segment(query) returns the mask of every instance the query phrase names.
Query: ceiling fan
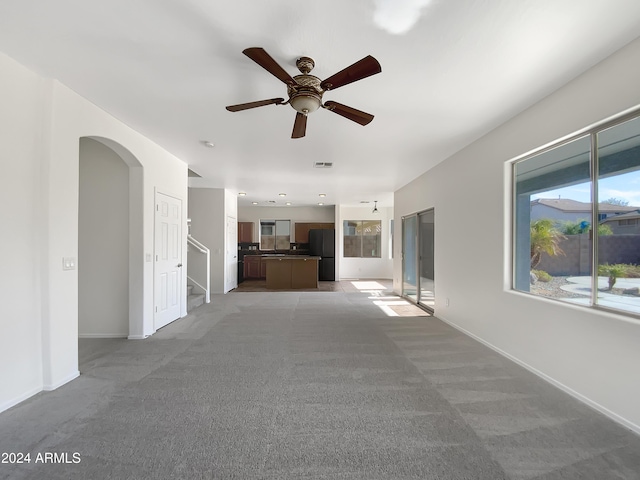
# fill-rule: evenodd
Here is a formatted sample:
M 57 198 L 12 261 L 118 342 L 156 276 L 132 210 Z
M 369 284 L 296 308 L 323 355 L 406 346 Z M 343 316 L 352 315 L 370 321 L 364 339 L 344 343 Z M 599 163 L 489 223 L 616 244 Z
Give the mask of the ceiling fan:
M 372 121 L 375 116 L 333 101 L 322 102 L 322 96 L 327 90 L 332 90 L 381 72 L 381 67 L 378 61 L 372 56 L 367 56 L 357 62 L 324 80 L 309 74 L 316 64 L 310 57 L 303 56 L 297 59 L 296 65 L 302 74 L 292 77 L 262 48 L 255 47 L 243 50 L 244 54 L 287 85 L 288 101 L 281 97 L 229 106 L 225 107 L 228 111 L 235 112 L 273 104 L 278 105 L 290 104 L 297 111 L 291 138 L 301 138 L 305 136 L 307 119 L 308 114 L 321 107 L 362 125 L 366 125 Z

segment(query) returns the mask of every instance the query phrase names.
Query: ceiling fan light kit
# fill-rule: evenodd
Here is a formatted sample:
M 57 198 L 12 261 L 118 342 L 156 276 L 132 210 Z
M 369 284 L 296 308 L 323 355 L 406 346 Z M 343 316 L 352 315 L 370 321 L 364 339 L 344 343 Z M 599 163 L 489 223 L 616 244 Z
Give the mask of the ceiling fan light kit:
M 290 101 L 291 106 L 298 112 L 306 115 L 315 111 L 320 107 L 321 103 L 321 96 L 316 95 L 312 93 L 302 92 L 295 94 L 291 96 Z
M 287 85 L 287 92 L 289 100 L 285 101 L 281 97 L 235 105 L 227 106 L 227 110 L 233 112 L 274 104 L 279 105 L 289 104 L 297 111 L 292 134 L 292 138 L 301 138 L 305 136 L 307 116 L 321 107 L 342 116 L 363 126 L 371 122 L 374 116 L 365 112 L 331 101 L 322 104 L 323 94 L 329 90 L 335 89 L 381 72 L 381 66 L 375 58 L 368 56 L 326 79 L 322 80 L 308 73 L 314 68 L 315 63 L 312 58 L 304 56 L 297 59 L 296 64 L 301 74 L 292 78 L 263 48 L 256 47 L 246 49 L 242 52 L 248 57 Z

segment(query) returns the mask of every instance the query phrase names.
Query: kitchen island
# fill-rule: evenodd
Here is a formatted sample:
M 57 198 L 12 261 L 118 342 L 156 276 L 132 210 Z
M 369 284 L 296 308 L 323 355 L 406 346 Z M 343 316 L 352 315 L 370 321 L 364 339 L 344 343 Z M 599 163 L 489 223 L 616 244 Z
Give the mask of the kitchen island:
M 266 263 L 266 286 L 270 289 L 303 289 L 318 288 L 318 263 L 321 258 L 316 256 L 296 255 L 263 255 L 263 259 Z

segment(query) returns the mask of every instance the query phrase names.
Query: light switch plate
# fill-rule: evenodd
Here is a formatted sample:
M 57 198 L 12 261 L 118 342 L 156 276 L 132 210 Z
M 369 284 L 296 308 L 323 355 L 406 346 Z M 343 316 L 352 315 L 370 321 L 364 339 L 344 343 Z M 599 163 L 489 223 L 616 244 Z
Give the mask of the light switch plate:
M 76 267 L 76 261 L 75 257 L 63 257 L 63 270 L 74 270 Z

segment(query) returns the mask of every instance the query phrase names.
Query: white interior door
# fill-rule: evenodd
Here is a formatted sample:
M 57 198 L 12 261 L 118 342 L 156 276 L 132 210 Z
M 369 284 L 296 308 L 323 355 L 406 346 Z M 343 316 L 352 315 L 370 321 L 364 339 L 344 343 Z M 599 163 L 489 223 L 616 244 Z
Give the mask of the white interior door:
M 156 330 L 179 318 L 181 313 L 182 245 L 182 224 L 181 220 L 182 200 L 156 192 L 155 233 L 155 303 L 154 326 Z
M 237 219 L 228 215 L 227 220 L 226 256 L 226 268 L 227 272 L 225 276 L 226 278 L 225 293 L 237 287 L 237 271 L 238 267 L 237 248 Z

